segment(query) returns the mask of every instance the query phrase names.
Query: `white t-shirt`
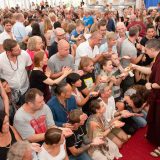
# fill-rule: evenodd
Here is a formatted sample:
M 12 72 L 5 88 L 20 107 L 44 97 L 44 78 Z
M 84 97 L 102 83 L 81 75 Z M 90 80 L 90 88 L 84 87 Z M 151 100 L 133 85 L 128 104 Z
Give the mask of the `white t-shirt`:
M 91 58 L 95 58 L 97 54 L 98 56 L 99 52 L 99 49 L 97 45 L 92 49 L 89 44 L 89 41 L 86 41 L 82 43 L 77 47 L 75 59 L 75 69 L 77 70 L 78 69 L 81 58 L 82 57 L 87 56 Z
M 43 146 L 41 148 L 41 152 L 39 152 L 38 156 L 39 160 L 64 160 L 66 156 L 65 145 L 65 140 L 63 144 L 61 144 L 60 149 L 60 151 L 58 155 L 54 157 L 47 152 Z
M 26 34 L 28 35 L 32 32 L 32 28 L 31 25 L 29 25 L 25 27 Z
M 115 101 L 113 96 L 112 96 L 108 98 L 108 103 L 107 104 L 103 101 L 105 104 L 106 108 L 106 112 L 104 114 L 105 120 L 107 120 L 107 122 L 111 121 L 114 117 L 114 115 L 116 111 L 115 105 Z
M 13 34 L 12 35 L 13 37 L 11 37 L 4 29 L 4 33 L 3 31 L 0 35 L 0 45 L 2 45 L 4 41 L 4 40 L 8 39 L 12 39 L 13 38 L 15 41 L 15 38 Z
M 6 52 L 1 53 L 0 56 L 0 77 L 6 80 L 9 84 L 12 89 L 19 90 L 23 95 L 26 92 L 29 87 L 29 81 L 26 69 L 26 67 L 31 65 L 32 63 L 32 61 L 29 55 L 26 51 L 22 50 L 20 55 L 17 58 L 17 62 L 15 64 L 11 61 L 9 61 L 8 56 L 7 58 Z

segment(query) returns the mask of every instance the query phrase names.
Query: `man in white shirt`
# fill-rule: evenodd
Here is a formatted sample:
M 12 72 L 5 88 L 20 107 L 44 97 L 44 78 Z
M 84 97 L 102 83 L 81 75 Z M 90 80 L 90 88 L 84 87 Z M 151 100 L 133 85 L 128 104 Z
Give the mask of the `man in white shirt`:
M 12 89 L 19 91 L 21 95 L 19 98 L 20 98 L 20 103 L 18 104 L 23 104 L 24 100 L 24 95 L 28 89 L 29 87 L 29 82 L 26 67 L 30 66 L 32 63 L 32 61 L 29 55 L 26 51 L 20 49 L 19 45 L 18 44 L 15 40 L 10 39 L 6 39 L 3 44 L 3 46 L 4 50 L 6 51 L 0 54 L 0 74 L 1 78 L 5 79 L 9 84 Z
M 3 22 L 4 30 L 0 35 L 0 52 L 1 54 L 4 50 L 3 47 L 3 43 L 5 39 L 15 39 L 15 38 L 12 32 L 12 23 L 10 19 L 5 19 Z
M 102 36 L 100 33 L 101 32 L 95 31 L 97 32 L 94 32 L 91 36 L 89 40 L 82 43 L 77 47 L 75 59 L 75 70 L 78 70 L 79 65 L 81 58 L 82 57 L 87 56 L 93 59 L 94 63 L 98 62 L 103 55 L 99 53 L 99 48 L 97 47 L 101 44 Z
M 23 25 L 24 19 L 24 15 L 22 13 L 18 13 L 16 17 L 16 22 L 13 26 L 13 33 L 15 37 L 17 42 L 22 42 L 23 38 L 26 36 L 27 36 L 24 24 Z
M 29 24 L 25 27 L 26 35 L 27 35 L 31 34 L 32 30 L 32 29 L 31 25 L 36 21 L 32 18 L 28 18 L 28 20 Z

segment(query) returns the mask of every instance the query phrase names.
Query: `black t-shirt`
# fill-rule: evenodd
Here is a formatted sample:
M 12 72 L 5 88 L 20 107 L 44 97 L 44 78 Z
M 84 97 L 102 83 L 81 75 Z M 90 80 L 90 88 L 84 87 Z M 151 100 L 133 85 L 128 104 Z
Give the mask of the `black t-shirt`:
M 51 45 L 49 49 L 49 58 L 53 55 L 57 53 L 58 51 L 58 44 L 55 40 Z
M 0 160 L 6 160 L 7 158 L 7 154 L 9 150 L 10 146 L 10 144 L 5 147 L 0 147 Z M 9 128 L 11 136 L 11 146 L 13 144 L 17 141 L 13 132 L 11 128 Z
M 145 53 L 146 59 L 143 63 L 142 61 L 138 64 L 144 66 L 150 65 L 153 60 L 153 58 L 151 58 L 146 54 Z M 148 39 L 145 37 L 143 37 L 140 42 L 141 45 L 145 46 L 146 42 L 150 39 Z
M 83 138 L 86 134 L 86 132 L 85 125 L 81 126 L 76 130 L 72 132 L 74 133 L 70 136 L 71 137 L 66 138 L 66 143 L 67 151 L 68 155 L 72 155 L 68 148 L 75 146 L 75 148 L 80 148 L 83 142 Z
M 145 37 L 143 37 L 140 42 L 141 45 L 145 46 L 146 42 L 150 39 L 148 39 Z
M 49 87 L 50 86 L 46 84 L 42 81 L 44 81 L 48 78 L 44 73 L 43 71 L 37 70 L 32 70 L 30 76 L 29 81 L 30 79 L 30 88 L 36 88 L 43 92 L 44 94 L 44 98 L 46 101 L 49 100 L 50 96 Z
M 95 84 L 95 75 L 93 71 L 92 73 L 88 73 L 85 75 L 81 76 L 81 78 L 80 78 L 82 82 L 82 83 L 81 87 L 77 88 L 81 91 L 86 88 L 90 88 L 93 84 L 94 82 Z

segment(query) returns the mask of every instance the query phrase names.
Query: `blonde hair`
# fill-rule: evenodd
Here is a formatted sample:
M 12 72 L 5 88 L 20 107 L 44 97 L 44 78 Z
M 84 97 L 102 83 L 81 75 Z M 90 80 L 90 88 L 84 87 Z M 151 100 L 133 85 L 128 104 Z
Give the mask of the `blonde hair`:
M 94 61 L 89 57 L 85 56 L 83 57 L 82 57 L 79 65 L 79 69 L 82 70 L 85 68 L 83 67 L 87 67 L 91 61 L 92 62 Z
M 95 23 L 91 26 L 90 31 L 91 34 L 97 31 L 98 31 L 98 25 L 99 24 Z
M 53 27 L 49 18 L 45 18 L 44 21 L 44 32 L 45 34 L 48 30 L 52 30 Z
M 50 20 L 53 16 L 55 19 L 55 21 L 57 21 L 57 17 L 52 11 L 51 14 L 50 12 L 48 16 L 49 18 Z
M 111 40 L 112 39 L 117 39 L 117 37 L 116 33 L 112 32 L 108 32 L 107 35 L 106 39 L 107 37 L 107 41 Z
M 9 151 L 7 156 L 8 160 L 23 160 L 23 158 L 27 150 L 31 149 L 31 144 L 29 142 L 25 141 L 19 141 L 15 143 L 11 146 L 11 147 Z
M 67 32 L 70 34 L 76 27 L 76 25 L 73 21 L 72 23 L 68 23 L 67 26 Z
M 27 43 L 27 49 L 32 51 L 36 50 L 36 47 L 37 39 L 41 39 L 41 37 L 37 36 L 32 36 L 34 37 L 30 37 Z

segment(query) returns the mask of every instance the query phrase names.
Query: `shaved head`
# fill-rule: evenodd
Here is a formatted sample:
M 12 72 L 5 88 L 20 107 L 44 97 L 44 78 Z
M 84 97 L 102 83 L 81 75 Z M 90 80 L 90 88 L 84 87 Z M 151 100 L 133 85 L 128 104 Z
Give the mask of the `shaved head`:
M 58 42 L 58 52 L 60 56 L 64 57 L 68 55 L 69 54 L 69 50 L 70 46 L 68 42 L 66 40 L 62 39 Z
M 125 24 L 122 22 L 117 22 L 116 27 L 117 28 L 122 28 L 122 27 L 126 28 Z
M 65 45 L 65 47 L 70 45 L 69 44 L 66 40 L 65 40 L 63 39 L 59 41 L 58 44 L 58 49 L 61 48 L 63 48 Z
M 120 37 L 124 37 L 125 35 L 126 29 L 127 31 L 125 24 L 122 22 L 118 22 L 116 26 L 116 30 L 118 33 Z
M 60 35 L 65 34 L 65 32 L 63 28 L 58 27 L 58 28 L 55 29 L 55 33 L 56 35 Z

